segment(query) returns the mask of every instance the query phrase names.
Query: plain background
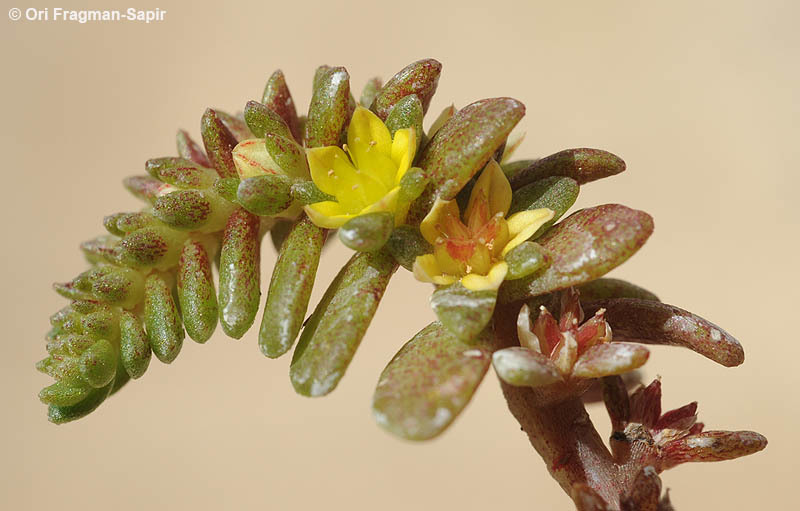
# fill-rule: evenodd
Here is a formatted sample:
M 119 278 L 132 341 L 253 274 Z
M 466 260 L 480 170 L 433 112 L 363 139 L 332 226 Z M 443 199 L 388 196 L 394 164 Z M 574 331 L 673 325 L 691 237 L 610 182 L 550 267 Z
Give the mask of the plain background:
M 307 106 L 314 68 L 321 63 L 347 66 L 356 92 L 374 74 L 387 78 L 411 61 L 432 56 L 445 64 L 431 112 L 492 96 L 513 96 L 528 105 L 519 129 L 528 132 L 519 157 L 543 156 L 565 148 L 587 146 L 607 149 L 625 158 L 629 170 L 620 176 L 584 187 L 577 207 L 615 201 L 650 212 L 657 227 L 646 247 L 611 275 L 632 280 L 658 293 L 662 299 L 701 314 L 740 338 L 748 358 L 742 367 L 725 369 L 687 350 L 654 348 L 644 374 L 663 377 L 665 408 L 699 400 L 701 419 L 712 429 L 754 429 L 769 437 L 770 447 L 755 456 L 726 463 L 685 465 L 662 475 L 679 510 L 778 508 L 797 491 L 798 357 L 797 321 L 800 129 L 798 2 L 485 2 L 253 2 L 180 4 L 164 1 L 119 4 L 168 11 L 161 23 L 37 23 L 2 19 L 2 130 L 3 225 L 0 382 L 5 403 L 0 429 L 0 507 L 7 509 L 357 509 L 484 509 L 501 505 L 524 509 L 572 509 L 505 408 L 495 376 L 490 373 L 464 414 L 436 441 L 415 445 L 393 438 L 375 425 L 368 407 L 378 374 L 400 346 L 432 318 L 427 299 L 430 289 L 402 270 L 395 278 L 346 377 L 330 397 L 312 400 L 294 395 L 287 375 L 288 357 L 273 361 L 260 356 L 254 330 L 237 342 L 218 333 L 203 347 L 187 340 L 180 357 L 169 368 L 154 360 L 145 378 L 130 385 L 85 420 L 59 427 L 49 424 L 35 393 L 50 380 L 32 367 L 43 355 L 48 316 L 66 303 L 50 290 L 50 282 L 67 280 L 85 268 L 77 243 L 100 232 L 102 215 L 141 207 L 119 184 L 124 176 L 142 173 L 146 158 L 174 154 L 174 131 L 181 126 L 199 136 L 199 117 L 208 105 L 234 112 L 259 95 L 270 72 L 282 67 L 301 111 Z M 325 255 L 313 300 L 317 299 L 349 253 L 337 245 Z M 267 283 L 276 254 L 267 244 L 263 252 L 263 282 Z M 111 8 L 111 2 L 62 2 L 64 8 Z M 603 435 L 610 429 L 603 409 L 590 408 Z M 3 2 L 3 9 L 48 6 Z

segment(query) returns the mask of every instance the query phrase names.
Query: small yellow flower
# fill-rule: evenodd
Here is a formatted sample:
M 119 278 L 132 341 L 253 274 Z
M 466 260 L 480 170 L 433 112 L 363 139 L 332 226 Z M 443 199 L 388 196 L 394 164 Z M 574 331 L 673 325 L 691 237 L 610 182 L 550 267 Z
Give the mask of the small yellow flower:
M 444 201 L 438 198 L 431 210 L 421 223 L 420 230 L 423 236 L 434 248 L 434 253 L 418 256 L 414 264 L 414 275 L 418 280 L 439 285 L 450 285 L 460 280 L 463 286 L 472 290 L 496 290 L 502 283 L 508 271 L 508 264 L 503 260 L 508 252 L 529 238 L 555 214 L 552 210 L 545 208 L 519 212 L 505 219 L 512 200 L 512 191 L 509 183 L 497 162 L 491 160 L 475 183 L 462 219 L 456 200 Z
M 363 107 L 357 107 L 350 122 L 347 135 L 346 153 L 342 148 L 334 146 L 308 149 L 307 155 L 312 181 L 322 192 L 335 197 L 336 201 L 324 201 L 305 206 L 305 210 L 311 220 L 320 227 L 332 229 L 340 227 L 350 219 L 361 214 L 383 211 L 395 213 L 395 225 L 403 224 L 409 206 L 400 199 L 400 180 L 410 167 L 416 153 L 416 135 L 413 128 L 398 130 L 392 139 L 389 129 L 374 113 Z

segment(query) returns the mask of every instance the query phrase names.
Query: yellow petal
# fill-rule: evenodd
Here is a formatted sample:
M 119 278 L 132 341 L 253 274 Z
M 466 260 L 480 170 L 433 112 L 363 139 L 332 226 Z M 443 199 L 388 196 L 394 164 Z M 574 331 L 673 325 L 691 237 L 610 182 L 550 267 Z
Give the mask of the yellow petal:
M 447 201 L 437 198 L 432 208 L 424 218 L 420 225 L 420 231 L 423 236 L 429 243 L 434 244 L 436 240 L 440 235 L 436 226 L 440 221 L 439 219 L 446 213 L 450 213 L 457 217 L 459 216 L 458 206 L 455 200 Z
M 355 169 L 351 164 L 348 157 L 341 148 L 334 146 L 312 148 L 307 150 L 307 156 L 312 180 L 322 192 L 336 196 L 337 182 L 342 175 L 346 177 L 355 173 Z
M 507 219 L 509 232 L 511 239 L 504 247 L 501 254 L 503 257 L 511 250 L 528 239 L 544 224 L 554 217 L 554 212 L 546 207 L 533 210 L 523 211 L 516 213 Z
M 456 276 L 449 275 L 444 274 L 440 276 L 433 276 L 433 283 L 439 286 L 447 286 L 453 284 L 459 280 Z
M 355 215 L 346 213 L 339 203 L 332 201 L 326 201 L 307 205 L 304 208 L 306 213 L 314 224 L 320 227 L 330 229 L 335 229 L 340 227 Z
M 498 163 L 492 159 L 486 166 L 473 187 L 465 214 L 464 218 L 470 218 L 473 211 L 475 201 L 482 192 L 489 202 L 490 214 L 502 213 L 505 217 L 510 206 L 512 197 L 512 191 L 509 182 Z
M 394 184 L 398 184 L 403 176 L 410 167 L 414 158 L 416 150 L 416 133 L 413 127 L 402 129 L 395 132 L 391 148 L 391 157 L 397 168 L 395 176 L 395 180 Z
M 455 114 L 457 110 L 452 104 L 444 109 L 433 123 L 429 129 L 427 135 L 429 139 L 432 139 L 442 126 Z
M 348 128 L 347 141 L 348 147 L 354 157 L 355 166 L 360 168 L 364 167 L 363 157 L 376 152 L 384 156 L 391 157 L 392 138 L 389 130 L 379 117 L 366 108 L 359 106 L 354 112 Z
M 232 154 L 233 160 L 237 170 L 240 179 L 245 179 L 261 175 L 270 174 L 282 173 L 281 169 L 274 161 L 267 150 L 264 139 L 255 138 L 242 141 L 234 147 Z
M 397 207 L 400 190 L 399 186 L 394 188 L 377 201 L 364 208 L 359 214 L 363 214 L 375 212 L 386 211 L 394 212 Z
M 468 274 L 461 279 L 462 285 L 466 288 L 474 291 L 493 290 L 497 290 L 503 282 L 508 271 L 508 265 L 504 262 L 497 262 L 490 270 L 488 275 Z
M 413 265 L 413 274 L 416 279 L 423 282 L 434 283 L 433 277 L 441 276 L 442 272 L 434 255 L 432 254 L 424 254 L 426 255 L 417 256 Z

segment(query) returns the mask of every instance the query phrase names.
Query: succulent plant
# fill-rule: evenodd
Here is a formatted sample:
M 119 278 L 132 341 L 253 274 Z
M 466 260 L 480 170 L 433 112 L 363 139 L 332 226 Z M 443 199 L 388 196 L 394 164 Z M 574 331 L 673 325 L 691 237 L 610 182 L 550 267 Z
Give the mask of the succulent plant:
M 458 109 L 447 107 L 425 132 L 422 124 L 438 82 L 442 64 L 429 58 L 410 64 L 385 83 L 370 79 L 356 102 L 345 67 L 318 67 L 307 117 L 299 117 L 281 70 L 270 76 L 260 102 L 249 101 L 238 116 L 208 108 L 201 118 L 202 147 L 184 131 L 177 132 L 177 155 L 149 159 L 144 174 L 124 179 L 124 187 L 146 204 L 140 211 L 110 214 L 102 222 L 108 233 L 80 245 L 91 267 L 70 281 L 53 287 L 71 303 L 51 316 L 46 357 L 36 368 L 57 380 L 39 393 L 57 425 L 86 416 L 131 380 L 144 376 L 153 356 L 168 365 L 180 354 L 185 336 L 200 344 L 209 340 L 219 323 L 227 336 L 241 339 L 258 317 L 261 242 L 268 232 L 278 253 L 258 328 L 258 346 L 265 357 L 278 358 L 293 349 L 289 378 L 298 394 L 321 397 L 334 390 L 346 371 L 396 270 L 401 266 L 423 283 L 434 284 L 430 302 L 438 319 L 405 343 L 379 376 L 372 405 L 377 424 L 399 437 L 423 441 L 441 434 L 464 409 L 492 365 L 510 409 L 555 478 L 580 510 L 671 510 L 657 474 L 683 462 L 728 460 L 764 449 L 767 439 L 754 432 L 702 431 L 695 403 L 662 414 L 660 380 L 630 392 L 623 377 L 649 360 L 646 344 L 681 345 L 727 367 L 743 363 L 742 345 L 721 328 L 689 312 L 660 302 L 655 295 L 631 283 L 602 276 L 632 256 L 654 232 L 650 215 L 613 203 L 579 210 L 562 219 L 575 202 L 582 185 L 625 171 L 624 160 L 606 151 L 584 148 L 564 150 L 542 159 L 510 160 L 519 140 L 510 135 L 526 111 L 522 102 L 506 97 L 484 99 Z M 334 232 L 353 253 L 307 318 L 309 300 L 326 240 Z M 582 400 L 600 386 L 614 428 L 607 448 L 592 425 Z

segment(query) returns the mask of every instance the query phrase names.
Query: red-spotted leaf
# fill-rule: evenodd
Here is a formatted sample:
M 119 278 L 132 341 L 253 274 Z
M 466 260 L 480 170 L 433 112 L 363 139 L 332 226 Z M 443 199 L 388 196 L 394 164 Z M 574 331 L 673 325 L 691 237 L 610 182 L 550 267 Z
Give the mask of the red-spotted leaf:
M 674 306 L 653 301 L 628 298 L 594 301 L 585 306 L 586 315 L 591 314 L 601 308 L 606 308 L 605 317 L 613 329 L 613 337 L 615 341 L 630 341 L 651 344 L 661 344 L 686 347 L 708 358 L 728 367 L 739 365 L 744 362 L 744 353 L 741 345 L 735 338 L 716 325 L 694 314 Z
M 655 294 L 639 286 L 621 279 L 607 278 L 601 278 L 576 287 L 580 294 L 580 301 L 584 303 L 599 300 L 618 298 L 634 298 L 643 300 L 660 301 Z
M 479 341 L 468 344 L 460 341 L 438 322 L 434 322 L 415 335 L 394 357 L 381 374 L 373 399 L 373 412 L 379 425 L 396 435 L 409 440 L 425 440 L 433 438 L 443 432 L 466 406 L 485 375 L 491 362 L 490 335 L 487 330 Z
M 708 462 L 729 460 L 755 453 L 765 448 L 767 444 L 767 439 L 758 433 L 750 431 L 708 431 L 687 436 L 671 442 L 663 448 L 663 469 L 687 462 Z
M 522 300 L 572 286 L 580 285 L 598 278 L 624 262 L 642 246 L 653 231 L 653 220 L 647 213 L 616 204 L 608 204 L 578 211 L 553 227 L 537 241 L 551 257 L 551 264 L 546 270 L 523 279 L 508 281 L 500 288 L 499 303 L 506 303 Z
M 377 93 L 372 108 L 381 119 L 385 120 L 395 105 L 405 97 L 415 94 L 422 103 L 423 111 L 427 111 L 428 106 L 436 90 L 442 67 L 441 63 L 433 59 L 423 59 L 407 66 L 391 78 Z
M 528 167 L 509 169 L 508 177 L 513 189 L 517 189 L 541 179 L 553 176 L 563 176 L 571 178 L 581 184 L 618 174 L 624 171 L 626 167 L 625 162 L 614 154 L 601 150 L 585 148 L 565 150 L 533 162 Z
M 299 394 L 314 397 L 326 395 L 335 389 L 350 363 L 375 313 L 391 277 L 398 267 L 392 256 L 382 250 L 374 252 L 357 252 L 340 271 L 308 320 L 302 332 L 293 356 L 290 369 L 290 378 L 295 389 Z
M 520 102 L 511 98 L 493 98 L 475 102 L 460 110 L 446 122 L 422 151 L 418 166 L 425 170 L 425 177 L 430 179 L 430 183 L 423 193 L 412 206 L 409 223 L 421 220 L 427 213 L 436 197 L 448 200 L 453 199 L 469 180 L 482 168 L 505 141 L 511 131 L 525 114 L 525 106 Z

